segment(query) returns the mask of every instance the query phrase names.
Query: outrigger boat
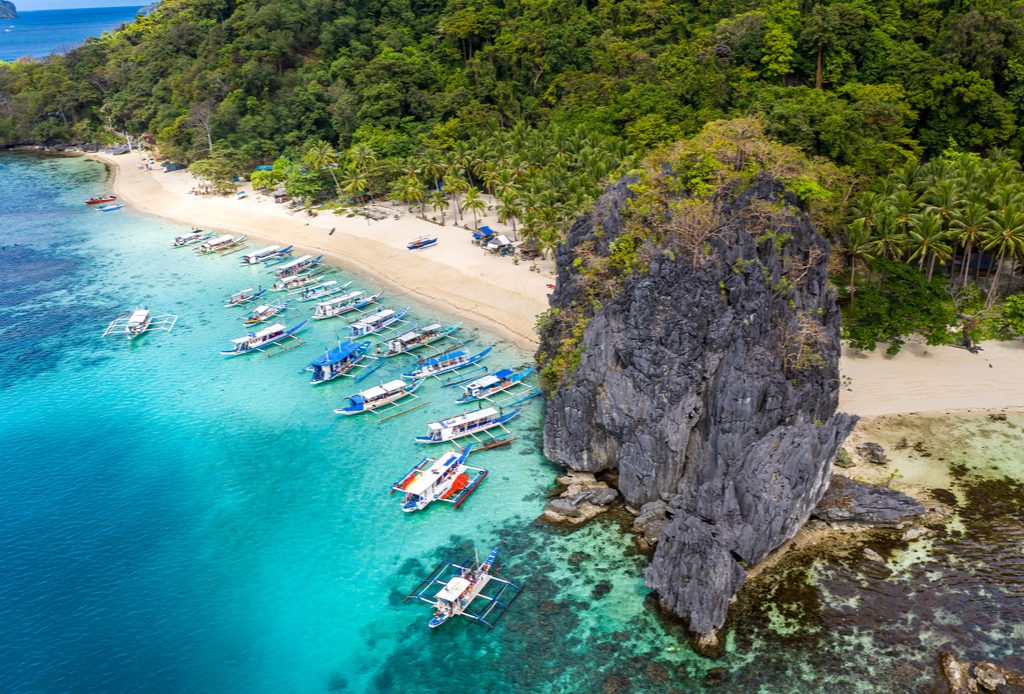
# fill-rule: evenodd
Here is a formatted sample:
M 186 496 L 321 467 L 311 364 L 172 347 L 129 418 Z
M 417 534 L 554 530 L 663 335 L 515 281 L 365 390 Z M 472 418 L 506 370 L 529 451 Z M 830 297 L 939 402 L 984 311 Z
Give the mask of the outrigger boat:
M 140 308 L 133 311 L 120 314 L 108 326 L 103 335 L 104 337 L 113 334 L 125 334 L 129 339 L 133 339 L 151 331 L 171 331 L 178 317 L 170 314 L 154 315 L 148 308 Z
M 388 340 L 384 343 L 377 346 L 377 355 L 384 358 L 405 354 L 429 345 L 434 342 L 448 337 L 458 330 L 462 323 L 443 328 L 440 324 L 433 324 L 411 330 Z
M 465 616 L 492 629 L 522 591 L 522 587 L 491 573 L 500 548 L 494 547 L 483 564 L 466 562 L 467 566 L 456 564 L 450 562 L 438 564 L 431 572 L 403 601 L 413 598 L 430 604 L 434 609 L 434 614 L 428 625 L 432 630 L 455 616 Z M 485 605 L 478 613 L 472 609 L 472 603 L 477 600 L 485 601 Z M 489 586 L 501 586 L 489 596 L 483 592 Z M 440 590 L 428 597 L 437 586 L 441 586 Z
M 221 350 L 220 354 L 227 356 L 233 356 L 247 354 L 256 351 L 262 351 L 269 346 L 294 337 L 307 323 L 303 321 L 290 329 L 283 324 L 275 324 L 256 332 L 252 332 L 242 337 L 231 340 L 234 346 L 231 350 Z
M 346 290 L 352 283 L 339 284 L 338 280 L 330 280 L 319 284 L 305 288 L 299 293 L 298 300 L 301 302 L 308 302 L 333 296 Z
M 122 209 L 125 205 L 118 203 L 114 204 L 107 204 L 99 206 L 97 209 L 102 212 L 111 212 L 116 211 Z
M 514 388 L 519 385 L 528 385 L 523 380 L 533 372 L 532 367 L 517 373 L 510 369 L 503 369 L 494 373 L 483 376 L 474 380 L 463 386 L 462 396 L 455 401 L 461 404 L 482 400 L 487 400 L 496 395 Z M 528 386 L 534 390 L 533 386 Z
M 264 322 L 288 309 L 288 301 L 275 304 L 258 306 L 245 317 L 243 319 L 244 325 L 253 325 Z
M 374 387 L 348 397 L 348 403 L 345 407 L 334 410 L 336 414 L 345 415 L 353 415 L 380 410 L 413 394 L 423 381 L 407 383 L 401 379 L 397 379 Z
M 457 448 L 449 451 L 437 458 L 425 457 L 400 480 L 391 486 L 391 494 L 397 491 L 405 493 L 402 504 L 402 510 L 407 513 L 421 510 L 434 501 L 444 501 L 452 504 L 457 509 L 483 481 L 489 473 L 487 469 L 474 468 L 464 464 L 472 449 L 471 444 L 460 450 Z
M 197 244 L 212 238 L 216 235 L 213 231 L 205 231 L 198 229 L 193 229 L 191 233 L 176 236 L 172 243 L 172 247 L 183 247 Z
M 341 316 L 349 312 L 362 309 L 376 302 L 383 295 L 379 293 L 367 296 L 364 290 L 358 290 L 323 302 L 318 303 L 312 315 L 313 320 L 321 320 Z
M 323 257 L 322 255 L 316 256 L 304 255 L 296 259 L 280 266 L 274 273 L 275 277 L 282 279 L 293 276 L 310 269 L 319 264 Z
M 205 255 L 214 253 L 227 248 L 236 242 L 237 238 L 232 235 L 222 235 L 204 242 L 194 251 L 198 255 Z M 243 240 L 247 237 L 243 236 Z
M 243 265 L 257 265 L 278 257 L 289 254 L 294 246 L 289 246 L 282 248 L 276 245 L 265 247 L 253 252 L 245 254 L 240 258 Z
M 280 279 L 271 286 L 271 291 L 295 291 L 302 287 L 321 282 L 323 279 L 322 275 L 328 272 L 328 268 L 317 268 L 309 272 L 303 273 Z
M 105 195 L 101 196 L 96 196 L 92 197 L 85 201 L 85 205 L 93 205 L 110 203 L 116 200 L 116 196 L 112 195 Z
M 421 236 L 407 244 L 407 250 L 415 250 L 424 249 L 436 245 L 438 240 L 437 237 Z
M 522 412 L 522 408 L 517 408 L 507 413 L 503 413 L 493 407 L 489 407 L 443 419 L 428 424 L 428 435 L 416 437 L 415 442 L 423 444 L 433 444 L 449 442 L 478 434 L 496 427 L 508 432 L 504 425 Z
M 310 384 L 317 385 L 342 377 L 351 371 L 365 356 L 370 345 L 369 341 L 360 343 L 348 342 L 340 343 L 335 347 L 326 351 L 323 356 L 311 363 L 309 367 L 313 373 Z
M 230 307 L 241 306 L 252 302 L 263 296 L 267 290 L 263 288 L 255 289 L 250 287 L 242 290 L 232 295 L 225 300 L 225 307 Z
M 463 351 L 448 352 L 432 358 L 419 360 L 417 370 L 402 374 L 403 379 L 420 379 L 447 373 L 476 364 L 489 354 L 492 348 L 488 347 L 480 353 L 470 356 Z
M 351 337 L 362 337 L 376 333 L 400 321 L 408 311 L 408 306 L 398 311 L 390 308 L 384 309 L 373 314 L 365 317 L 349 325 Z

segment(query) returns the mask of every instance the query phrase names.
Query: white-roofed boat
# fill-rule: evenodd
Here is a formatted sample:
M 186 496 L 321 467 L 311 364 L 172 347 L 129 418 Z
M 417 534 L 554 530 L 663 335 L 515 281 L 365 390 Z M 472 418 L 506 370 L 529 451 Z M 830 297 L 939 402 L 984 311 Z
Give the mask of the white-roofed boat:
M 323 281 L 323 275 L 330 271 L 325 267 L 318 267 L 310 271 L 301 273 L 284 278 L 278 279 L 271 287 L 271 291 L 286 291 L 293 292 L 311 284 L 316 284 Z
M 510 369 L 503 369 L 493 373 L 482 376 L 471 381 L 463 386 L 462 395 L 456 402 L 461 403 L 467 403 L 480 400 L 485 400 L 497 394 L 514 388 L 519 385 L 525 385 L 523 380 L 533 372 L 531 367 L 517 373 Z
M 396 323 L 402 319 L 409 309 L 407 307 L 397 311 L 391 308 L 387 308 L 370 315 L 366 316 L 355 322 L 349 325 L 350 333 L 350 337 L 361 337 L 376 333 Z
M 190 233 L 176 236 L 171 245 L 174 247 L 179 248 L 197 244 L 210 239 L 216 236 L 215 232 L 197 229 L 193 229 Z
M 248 238 L 244 235 L 237 237 L 230 235 L 221 235 L 200 244 L 194 252 L 198 255 L 205 255 L 222 252 L 237 247 Z
M 450 562 L 438 564 L 431 572 L 402 602 L 411 598 L 430 604 L 435 610 L 428 626 L 433 630 L 455 616 L 465 616 L 492 629 L 524 589 L 520 586 L 492 574 L 499 550 L 496 546 L 481 565 L 478 561 L 461 565 Z M 474 610 L 473 603 L 478 600 L 484 602 L 484 607 Z M 442 588 L 431 595 L 438 585 Z M 487 586 L 499 586 L 496 590 Z
M 492 407 L 488 407 L 429 423 L 427 435 L 414 438 L 417 443 L 432 444 L 449 442 L 468 437 L 473 437 L 494 428 L 500 428 L 507 431 L 504 425 L 522 412 L 521 408 L 517 408 L 505 413 Z
M 265 262 L 280 255 L 291 251 L 292 245 L 285 248 L 277 245 L 272 245 L 244 254 L 241 258 L 242 265 L 257 265 Z
M 239 291 L 229 297 L 225 301 L 225 307 L 230 307 L 241 306 L 252 302 L 263 296 L 267 291 L 263 288 L 254 288 L 250 287 Z
M 386 358 L 409 353 L 450 336 L 460 328 L 461 322 L 445 328 L 439 324 L 433 324 L 413 329 L 390 339 L 376 348 L 378 356 Z
M 317 304 L 312 315 L 313 320 L 322 320 L 341 316 L 352 311 L 359 310 L 376 302 L 383 295 L 380 293 L 369 295 L 363 290 L 357 290 Z
M 274 276 L 283 279 L 298 274 L 311 268 L 319 264 L 323 257 L 322 255 L 317 256 L 303 255 L 296 259 L 279 266 L 274 272 Z
M 413 379 L 421 379 L 448 373 L 471 366 L 476 364 L 489 354 L 492 348 L 488 347 L 479 353 L 471 356 L 463 351 L 452 351 L 431 358 L 419 360 L 417 369 L 413 371 L 402 374 L 402 378 Z
M 220 351 L 223 356 L 234 356 L 262 350 L 272 345 L 291 338 L 305 326 L 307 321 L 303 321 L 290 329 L 283 324 L 274 324 L 256 332 L 251 332 L 240 338 L 231 339 L 233 345 L 232 349 Z
M 434 501 L 443 501 L 452 504 L 454 508 L 458 508 L 486 477 L 489 471 L 485 469 L 471 467 L 465 464 L 473 445 L 471 444 L 461 450 L 457 448 L 446 452 L 437 458 L 425 457 L 404 476 L 391 487 L 391 492 L 403 492 L 402 511 L 411 512 L 421 510 Z
M 335 414 L 352 415 L 375 411 L 397 402 L 413 394 L 423 381 L 408 383 L 401 379 L 397 379 L 368 389 L 348 397 L 348 402 L 346 406 L 335 410 Z
M 108 326 L 103 334 L 104 337 L 113 334 L 125 334 L 129 339 L 133 339 L 151 331 L 171 331 L 178 317 L 170 314 L 155 315 L 147 308 L 139 308 L 132 311 L 120 314 Z
M 346 290 L 352 283 L 351 281 L 343 284 L 334 279 L 305 288 L 299 294 L 297 299 L 301 302 L 308 302 L 333 296 Z
M 284 312 L 288 309 L 289 302 L 280 302 L 275 304 L 263 305 L 258 306 L 242 319 L 245 325 L 254 325 L 265 321 Z

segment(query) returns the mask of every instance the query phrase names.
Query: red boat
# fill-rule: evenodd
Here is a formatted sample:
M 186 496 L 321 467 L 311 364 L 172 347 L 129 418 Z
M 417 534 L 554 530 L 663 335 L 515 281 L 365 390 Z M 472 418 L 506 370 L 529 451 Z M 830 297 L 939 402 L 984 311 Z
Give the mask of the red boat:
M 85 204 L 90 205 L 100 204 L 113 202 L 116 198 L 116 196 L 110 195 L 105 196 L 93 197 L 84 202 Z

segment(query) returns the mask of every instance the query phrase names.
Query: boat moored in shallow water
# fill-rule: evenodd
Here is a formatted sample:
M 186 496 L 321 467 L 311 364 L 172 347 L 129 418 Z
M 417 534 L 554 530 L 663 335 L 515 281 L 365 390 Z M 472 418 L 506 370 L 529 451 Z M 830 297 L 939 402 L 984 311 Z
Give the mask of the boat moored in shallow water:
M 349 342 L 341 342 L 335 347 L 326 351 L 323 355 L 309 365 L 313 373 L 311 384 L 318 385 L 342 377 L 351 371 L 365 356 L 371 342 L 366 341 L 361 343 Z
M 257 265 L 268 261 L 291 253 L 293 246 L 288 246 L 283 248 L 277 245 L 271 245 L 243 255 L 241 258 L 241 264 L 246 265 Z
M 510 369 L 504 369 L 475 379 L 464 385 L 462 391 L 462 396 L 455 401 L 458 403 L 467 403 L 480 400 L 486 400 L 498 394 L 512 389 L 519 385 L 528 385 L 523 382 L 533 371 L 532 367 L 517 373 Z M 531 391 L 535 388 L 530 385 Z
M 386 358 L 409 353 L 450 336 L 458 330 L 461 323 L 444 328 L 439 324 L 432 324 L 419 328 L 415 328 L 388 340 L 377 347 L 377 355 L 381 357 Z
M 462 351 L 448 352 L 435 357 L 419 360 L 417 368 L 411 372 L 402 374 L 402 378 L 413 379 L 421 379 L 448 373 L 471 366 L 476 364 L 489 354 L 492 348 L 488 347 L 479 353 L 471 356 Z
M 177 248 L 184 247 L 197 244 L 212 238 L 216 235 L 215 232 L 198 229 L 194 229 L 189 233 L 176 236 L 171 245 Z
M 219 353 L 226 356 L 233 356 L 251 353 L 255 351 L 262 351 L 266 348 L 292 338 L 307 324 L 305 320 L 291 328 L 279 323 L 272 325 L 256 332 L 251 332 L 240 338 L 232 339 L 233 347 L 229 350 L 223 350 Z
M 112 203 L 117 197 L 113 195 L 103 195 L 101 196 L 96 196 L 92 197 L 85 201 L 85 205 L 92 205 Z
M 110 204 L 100 205 L 97 209 L 102 212 L 111 212 L 116 211 L 121 209 L 125 206 L 120 203 Z
M 274 276 L 280 279 L 284 279 L 308 270 L 319 264 L 323 257 L 323 255 L 316 256 L 304 255 L 296 259 L 279 266 L 274 272 Z
M 401 321 L 409 309 L 407 307 L 397 311 L 391 308 L 387 308 L 365 317 L 349 325 L 350 333 L 350 337 L 364 337 L 379 332 L 384 329 Z
M 505 413 L 492 407 L 488 407 L 429 423 L 427 435 L 416 437 L 415 442 L 423 444 L 435 444 L 449 442 L 468 437 L 472 437 L 479 442 L 485 442 L 476 436 L 495 428 L 499 428 L 507 433 L 505 424 L 522 412 L 521 408 L 517 408 Z
M 297 274 L 284 278 L 278 279 L 271 287 L 271 291 L 285 291 L 294 292 L 304 287 L 322 282 L 324 279 L 323 275 L 329 272 L 327 268 L 323 267 L 318 267 L 310 271 Z
M 288 302 L 280 302 L 275 304 L 263 305 L 258 306 L 242 319 L 245 325 L 252 325 L 267 321 L 271 318 L 284 312 L 288 309 Z
M 333 296 L 346 290 L 352 283 L 352 281 L 342 284 L 335 280 L 330 280 L 305 288 L 299 294 L 297 299 L 301 302 L 308 302 Z
M 125 334 L 129 339 L 133 339 L 151 331 L 171 331 L 178 317 L 170 314 L 155 315 L 147 308 L 140 308 L 133 311 L 120 314 L 108 326 L 103 334 L 104 337 L 113 334 Z
M 437 458 L 424 457 L 400 480 L 391 486 L 391 492 L 403 492 L 402 511 L 412 512 L 424 509 L 433 501 L 442 501 L 453 504 L 453 508 L 459 508 L 468 497 L 485 479 L 489 471 L 485 469 L 471 467 L 465 464 L 474 445 L 470 444 L 461 450 L 457 448 L 446 452 Z
M 352 415 L 378 411 L 413 394 L 423 381 L 408 383 L 401 379 L 397 379 L 368 389 L 348 397 L 348 403 L 345 407 L 334 410 L 336 414 L 345 415 Z
M 383 295 L 380 293 L 369 295 L 363 290 L 357 290 L 317 304 L 312 316 L 313 320 L 322 320 L 341 316 L 352 311 L 360 310 L 376 302 Z
M 252 302 L 260 298 L 266 293 L 266 289 L 262 288 L 254 288 L 250 287 L 239 291 L 229 297 L 225 301 L 225 307 L 230 307 L 241 306 Z
M 232 248 L 241 243 L 247 238 L 246 236 L 236 237 L 232 235 L 222 235 L 206 241 L 199 245 L 195 250 L 196 255 L 206 255 L 218 252 Z

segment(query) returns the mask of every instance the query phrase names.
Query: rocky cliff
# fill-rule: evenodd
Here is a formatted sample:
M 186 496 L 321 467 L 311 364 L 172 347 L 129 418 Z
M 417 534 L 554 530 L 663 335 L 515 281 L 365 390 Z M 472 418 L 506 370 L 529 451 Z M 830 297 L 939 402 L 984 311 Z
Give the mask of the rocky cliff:
M 574 471 L 617 471 L 620 493 L 634 507 L 657 501 L 667 504 L 668 518 L 645 578 L 665 608 L 685 619 L 693 631 L 708 638 L 725 622 L 729 601 L 744 581 L 745 567 L 757 563 L 797 532 L 827 489 L 834 455 L 856 420 L 836 412 L 838 400 L 839 314 L 826 276 L 829 246 L 810 221 L 803 201 L 787 189 L 810 180 L 798 157 L 783 147 L 776 162 L 754 123 L 737 135 L 742 141 L 715 153 L 713 141 L 698 141 L 648 165 L 646 173 L 611 187 L 587 216 L 578 220 L 557 252 L 558 280 L 548 315 L 542 319 L 539 359 L 548 396 L 544 433 L 546 456 Z
M 15 5 L 7 0 L 0 0 L 0 19 L 13 19 L 18 17 Z

